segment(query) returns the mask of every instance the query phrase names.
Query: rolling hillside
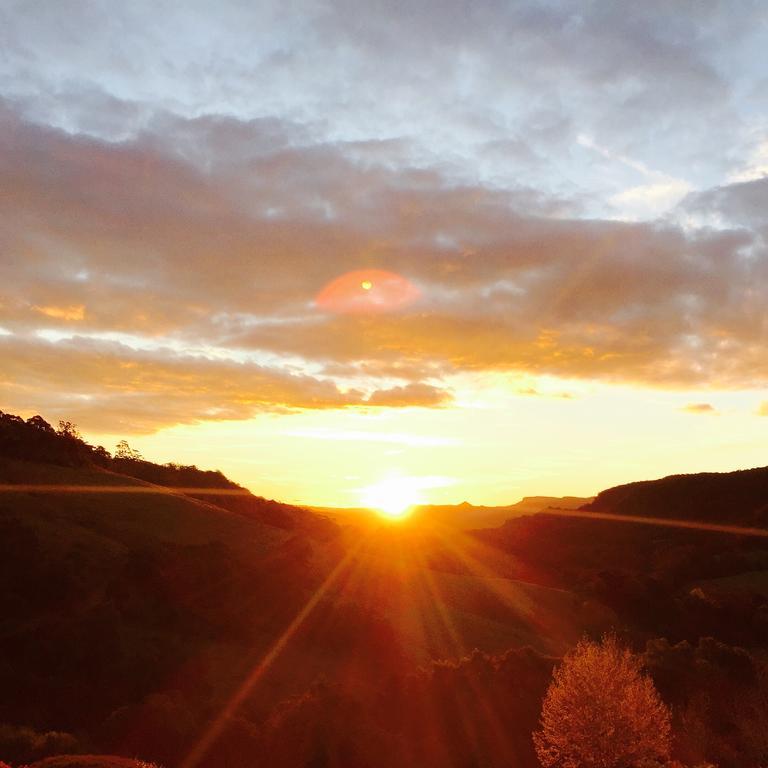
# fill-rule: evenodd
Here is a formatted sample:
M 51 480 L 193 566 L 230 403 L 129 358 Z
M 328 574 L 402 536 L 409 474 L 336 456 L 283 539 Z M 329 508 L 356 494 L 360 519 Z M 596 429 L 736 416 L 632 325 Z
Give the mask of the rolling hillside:
M 536 497 L 505 508 L 432 507 L 401 526 L 364 516 L 357 525 L 254 496 L 216 472 L 108 455 L 65 430 L 0 414 L 0 759 L 16 766 L 67 753 L 112 754 L 177 768 L 236 695 L 238 704 L 221 723 L 201 764 L 205 768 L 252 768 L 256 757 L 266 753 L 275 767 L 339 766 L 452 768 L 479 760 L 490 768 L 535 767 L 531 737 L 554 662 L 585 633 L 594 637 L 612 628 L 641 654 L 669 703 L 705 731 L 720 734 L 705 744 L 688 740 L 679 718 L 679 754 L 692 764 L 714 758 L 722 768 L 751 767 L 741 703 L 761 695 L 759 659 L 768 642 L 768 538 L 641 524 L 621 517 L 644 516 L 756 525 L 763 521 L 765 470 L 668 478 L 609 489 L 584 506 L 581 499 Z M 485 514 L 512 516 L 497 528 L 475 527 Z M 583 513 L 616 514 L 617 520 L 567 516 L 577 504 Z M 71 765 L 101 765 L 96 758 L 83 758 Z M 423 524 L 442 516 L 455 524 Z M 131 765 L 107 757 L 105 765 Z
M 3 417 L 0 430 L 0 758 L 16 764 L 70 751 L 139 755 L 171 767 L 259 661 L 268 656 L 285 632 L 292 633 L 219 746 L 220 758 L 205 765 L 246 765 L 265 739 L 276 750 L 287 736 L 269 718 L 277 706 L 287 706 L 322 679 L 335 681 L 334 695 L 352 703 L 441 659 L 458 659 L 478 647 L 491 654 L 526 644 L 561 653 L 577 636 L 581 609 L 563 590 L 532 583 L 515 558 L 478 545 L 471 537 L 449 542 L 430 534 L 373 523 L 366 531 L 346 529 L 311 511 L 255 497 L 217 473 L 173 465 L 160 466 L 135 458 L 110 458 L 72 435 L 56 433 L 43 422 Z M 559 617 L 557 631 L 545 636 L 539 629 L 541 616 Z M 542 673 L 534 684 L 538 697 L 550 666 L 519 658 Z M 294 632 L 291 621 L 318 597 L 316 607 Z M 526 734 L 533 721 L 520 730 L 528 761 L 533 758 Z M 431 673 L 420 682 L 429 696 Z M 383 765 L 396 758 L 385 751 Z

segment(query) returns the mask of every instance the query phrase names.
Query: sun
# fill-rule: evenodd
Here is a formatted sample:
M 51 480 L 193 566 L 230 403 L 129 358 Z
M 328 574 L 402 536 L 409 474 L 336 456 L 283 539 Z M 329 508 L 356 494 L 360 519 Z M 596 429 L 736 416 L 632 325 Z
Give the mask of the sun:
M 412 510 L 413 506 L 421 502 L 418 491 L 418 480 L 414 478 L 395 476 L 390 476 L 361 490 L 360 498 L 363 505 L 374 510 L 384 517 L 391 520 L 399 520 L 408 516 Z

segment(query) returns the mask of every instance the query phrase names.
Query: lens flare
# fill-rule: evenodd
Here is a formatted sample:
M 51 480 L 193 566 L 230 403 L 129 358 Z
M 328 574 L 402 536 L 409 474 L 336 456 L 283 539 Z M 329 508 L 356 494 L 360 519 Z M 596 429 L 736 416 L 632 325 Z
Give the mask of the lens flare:
M 393 312 L 405 308 L 419 298 L 421 292 L 412 282 L 403 276 L 393 272 L 375 269 L 352 271 L 339 276 L 324 286 L 315 299 L 316 306 L 323 311 L 340 314 L 364 314 Z

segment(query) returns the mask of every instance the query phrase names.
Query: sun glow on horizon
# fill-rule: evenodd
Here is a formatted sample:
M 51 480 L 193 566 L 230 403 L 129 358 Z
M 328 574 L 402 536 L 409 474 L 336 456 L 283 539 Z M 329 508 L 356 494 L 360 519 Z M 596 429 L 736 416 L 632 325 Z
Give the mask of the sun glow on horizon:
M 360 498 L 363 505 L 372 509 L 387 519 L 397 520 L 408 517 L 414 506 L 423 501 L 419 493 L 419 478 L 396 476 L 389 476 L 371 485 L 361 489 Z
M 440 476 L 410 476 L 392 472 L 372 484 L 358 489 L 358 496 L 362 505 L 377 512 L 383 517 L 392 520 L 401 520 L 409 516 L 415 507 L 422 504 L 431 503 L 424 495 L 423 491 L 455 484 L 455 478 Z

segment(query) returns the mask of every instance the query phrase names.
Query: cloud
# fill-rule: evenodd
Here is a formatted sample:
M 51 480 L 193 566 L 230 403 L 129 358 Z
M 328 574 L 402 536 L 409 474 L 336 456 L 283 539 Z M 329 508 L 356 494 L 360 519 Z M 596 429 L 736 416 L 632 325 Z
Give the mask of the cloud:
M 715 407 L 709 403 L 692 403 L 683 407 L 682 410 L 688 413 L 697 414 L 713 414 L 718 412 Z
M 291 365 L 275 366 L 186 354 L 168 348 L 136 349 L 114 341 L 102 341 L 75 336 L 56 341 L 0 334 L 0 355 L 5 362 L 0 377 L 0 407 L 7 411 L 19 410 L 44 412 L 54 418 L 69 418 L 90 429 L 105 431 L 146 432 L 175 424 L 212 420 L 247 419 L 260 412 L 375 406 L 400 407 L 428 407 L 446 404 L 452 397 L 446 390 L 418 382 L 399 387 L 376 389 L 366 392 L 352 388 L 340 389 L 335 382 L 294 371 Z
M 407 385 L 378 390 L 372 393 L 366 402 L 371 406 L 387 406 L 391 407 L 414 406 L 432 407 L 448 404 L 452 398 L 451 394 L 445 390 L 425 383 L 412 383 Z
M 34 120 L 112 140 L 135 136 L 153 122 L 158 111 L 169 108 L 184 116 L 211 114 L 247 119 L 299 115 L 322 140 L 410 140 L 412 157 L 449 163 L 467 179 L 483 175 L 542 186 L 551 191 L 573 178 L 583 187 L 584 163 L 571 149 L 578 132 L 588 131 L 639 157 L 663 155 L 673 177 L 734 163 L 722 147 L 750 131 L 741 98 L 764 77 L 758 65 L 766 11 L 761 3 L 720 1 L 664 3 L 590 2 L 484 2 L 481 8 L 458 0 L 417 0 L 393 13 L 391 3 L 293 0 L 287 12 L 284 3 L 268 0 L 254 5 L 222 0 L 213 11 L 206 3 L 170 4 L 159 14 L 154 3 L 140 0 L 118 9 L 106 0 L 84 4 L 16 4 L 0 11 L 1 42 L 4 54 L 0 91 L 19 102 Z M 514 151 L 482 162 L 482 148 L 509 141 L 513 135 Z M 542 178 L 540 162 L 529 168 L 521 158 L 549 158 L 549 178 Z M 614 193 L 632 185 L 623 179 L 609 190 Z
M 7 101 L 0 109 L 0 321 L 4 330 L 3 398 L 7 407 L 99 421 L 100 428 L 149 429 L 180 421 L 248 417 L 262 409 L 442 405 L 451 397 L 442 380 L 460 371 L 520 371 L 672 388 L 764 386 L 768 379 L 766 354 L 768 265 L 765 242 L 766 179 L 738 183 L 689 194 L 678 208 L 689 217 L 718 220 L 718 227 L 580 218 L 583 201 L 529 187 L 470 183 L 441 164 L 414 166 L 408 141 L 331 141 L 287 119 L 206 115 L 188 118 L 157 110 L 144 120 L 141 106 L 123 109 L 136 130 L 114 141 L 34 123 Z M 377 269 L 392 271 L 418 288 L 418 299 L 390 314 L 328 315 L 313 301 L 322 287 L 344 273 Z M 33 338 L 32 333 L 70 331 L 75 322 L 79 337 L 49 345 Z M 126 334 L 145 340 L 143 352 L 118 341 Z M 197 354 L 201 348 L 217 352 L 210 360 Z
M 761 178 L 724 185 L 689 195 L 682 203 L 683 210 L 687 213 L 721 226 L 735 226 L 762 231 L 768 224 L 768 175 Z
M 75 337 L 58 343 L 4 335 L 0 340 L 0 354 L 4 362 L 1 378 L 4 411 L 23 405 L 23 409 L 44 412 L 52 417 L 68 417 L 91 429 L 110 431 L 120 429 L 132 432 L 149 431 L 176 423 L 192 423 L 205 420 L 243 419 L 265 410 L 288 410 L 304 408 L 335 408 L 364 403 L 360 391 L 342 392 L 331 382 L 256 365 L 179 355 L 170 350 L 138 351 L 119 344 L 98 342 Z
M 768 401 L 764 401 L 760 403 L 757 411 L 757 415 L 762 416 L 768 416 Z
M 565 391 L 550 393 L 552 392 L 543 392 L 534 387 L 525 387 L 515 390 L 516 394 L 525 396 L 540 397 L 551 397 L 561 399 L 574 399 L 574 395 L 572 393 Z
M 682 179 L 664 179 L 628 188 L 612 196 L 609 201 L 634 218 L 647 219 L 650 213 L 654 217 L 665 211 L 682 200 L 691 189 L 691 185 Z
M 84 319 L 85 313 L 85 306 L 81 304 L 75 305 L 60 307 L 52 306 L 39 307 L 35 306 L 31 308 L 45 316 L 51 318 L 69 321 L 79 321 Z
M 763 138 L 754 148 L 744 163 L 742 167 L 730 174 L 729 179 L 730 182 L 741 182 L 759 180 L 768 176 L 768 139 Z

